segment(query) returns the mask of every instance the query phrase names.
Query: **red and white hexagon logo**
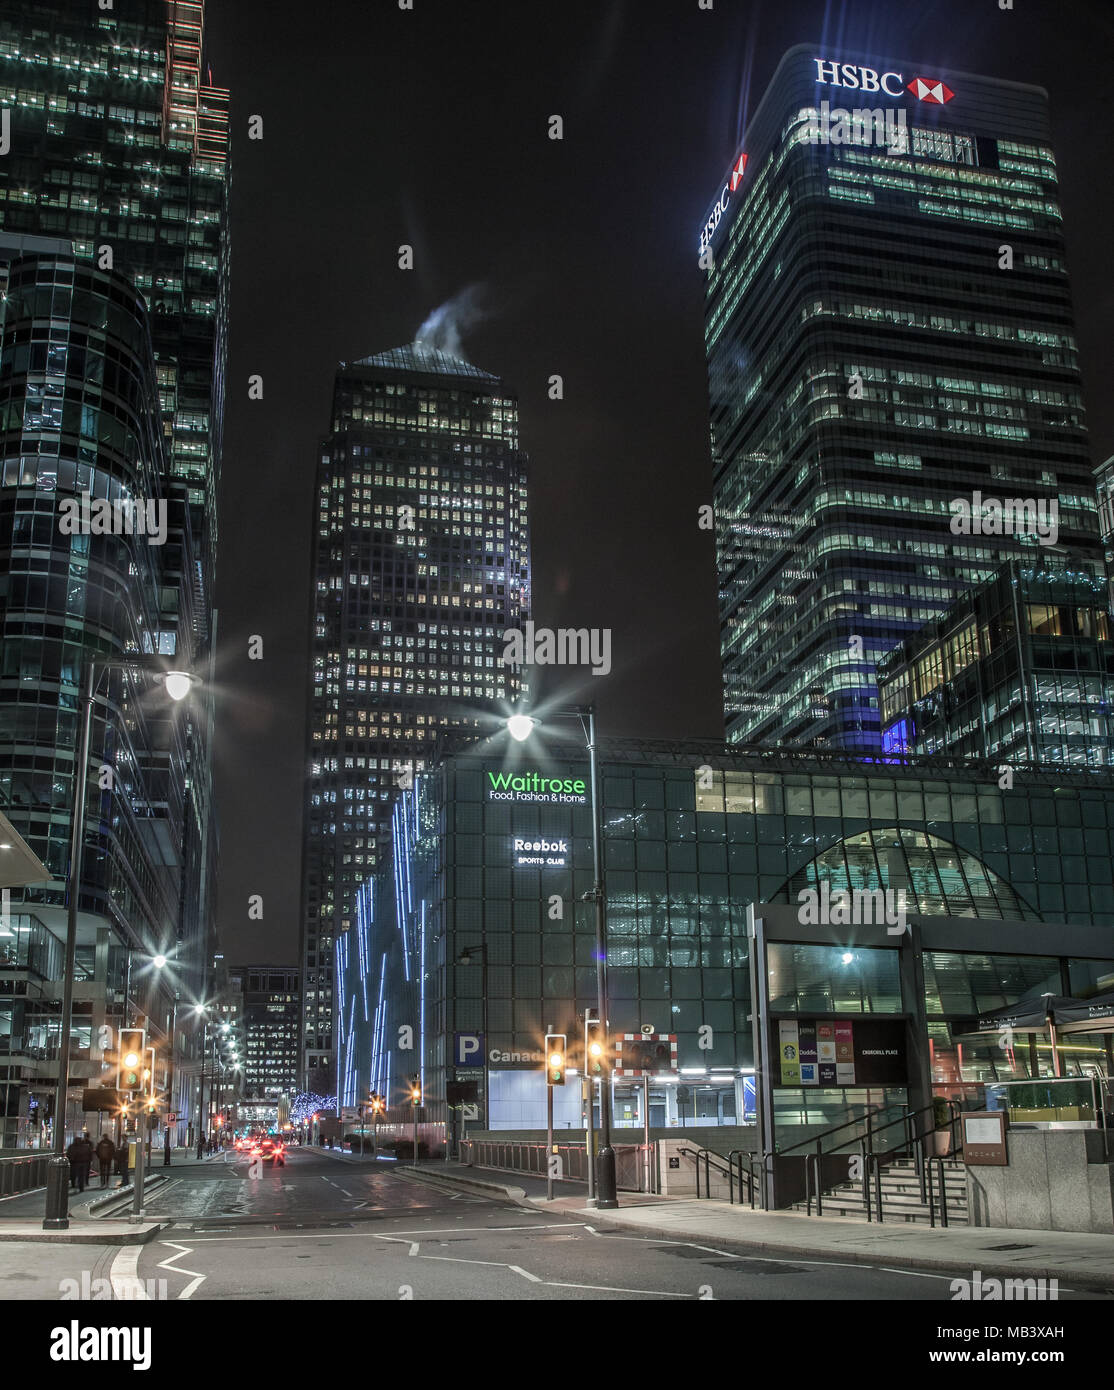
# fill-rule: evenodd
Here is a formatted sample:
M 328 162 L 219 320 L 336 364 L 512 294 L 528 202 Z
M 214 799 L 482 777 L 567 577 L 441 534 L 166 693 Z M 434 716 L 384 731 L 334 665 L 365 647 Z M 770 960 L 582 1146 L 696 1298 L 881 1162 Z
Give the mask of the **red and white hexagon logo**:
M 917 77 L 907 84 L 907 89 L 919 100 L 932 104 L 945 104 L 953 98 L 955 94 L 942 80 Z
M 734 193 L 737 189 L 743 178 L 748 155 L 743 152 L 739 157 L 731 172 L 729 179 L 729 192 Z

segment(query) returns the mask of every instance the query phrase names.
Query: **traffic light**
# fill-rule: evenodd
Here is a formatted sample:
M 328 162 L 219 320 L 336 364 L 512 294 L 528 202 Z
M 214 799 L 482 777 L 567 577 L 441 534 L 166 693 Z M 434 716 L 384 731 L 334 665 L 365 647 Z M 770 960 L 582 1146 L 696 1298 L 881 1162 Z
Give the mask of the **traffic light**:
M 413 1106 L 417 1107 L 422 1104 L 422 1092 L 419 1078 L 416 1076 L 411 1079 L 410 1086 L 410 1101 Z
M 586 1046 L 585 1071 L 587 1076 L 594 1078 L 604 1076 L 605 1062 L 602 1023 L 597 1019 L 588 1019 L 585 1026 Z
M 145 1032 L 141 1029 L 120 1029 L 120 1040 L 118 1078 L 118 1090 L 134 1094 L 143 1089 L 145 1046 Z
M 547 1084 L 553 1086 L 565 1084 L 567 1041 L 566 1034 L 546 1034 L 545 1044 L 547 1073 Z

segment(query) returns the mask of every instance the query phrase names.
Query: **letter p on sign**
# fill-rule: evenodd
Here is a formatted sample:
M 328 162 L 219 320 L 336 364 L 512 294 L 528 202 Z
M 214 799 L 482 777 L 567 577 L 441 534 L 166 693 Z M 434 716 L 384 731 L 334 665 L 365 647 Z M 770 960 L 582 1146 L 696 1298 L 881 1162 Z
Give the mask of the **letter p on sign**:
M 457 1033 L 456 1038 L 456 1052 L 455 1065 L 460 1066 L 474 1065 L 480 1062 L 482 1051 L 482 1039 L 480 1035 Z

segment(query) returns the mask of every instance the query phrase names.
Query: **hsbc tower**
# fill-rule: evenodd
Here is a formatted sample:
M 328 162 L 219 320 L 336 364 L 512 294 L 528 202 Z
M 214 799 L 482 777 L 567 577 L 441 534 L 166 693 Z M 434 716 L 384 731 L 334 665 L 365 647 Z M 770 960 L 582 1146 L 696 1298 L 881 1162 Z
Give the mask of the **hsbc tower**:
M 799 45 L 784 56 L 692 240 L 703 281 L 726 728 L 732 743 L 814 744 L 853 754 L 879 750 L 880 733 L 875 664 L 880 657 L 1014 557 L 1102 576 L 1103 558 L 1086 431 L 1047 97 L 1043 89 L 942 68 L 935 63 Z M 949 522 L 976 495 L 1059 509 L 1055 545 L 1029 534 L 955 534 Z

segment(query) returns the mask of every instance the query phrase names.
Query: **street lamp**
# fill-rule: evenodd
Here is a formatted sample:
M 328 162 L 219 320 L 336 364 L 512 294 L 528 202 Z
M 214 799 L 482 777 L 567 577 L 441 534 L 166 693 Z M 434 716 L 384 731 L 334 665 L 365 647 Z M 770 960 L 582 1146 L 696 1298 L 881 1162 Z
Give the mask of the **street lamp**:
M 69 1078 L 78 903 L 80 890 L 93 704 L 99 677 L 111 669 L 152 669 L 152 662 L 143 655 L 125 659 L 86 657 L 80 701 L 82 709 L 79 741 L 75 759 L 70 854 L 67 883 L 67 920 L 60 1044 L 54 1110 L 54 1152 L 47 1174 L 44 1230 L 68 1230 L 69 1164 L 65 1155 L 65 1121 Z M 186 672 L 161 673 L 168 695 L 175 701 L 182 700 L 196 681 Z
M 481 989 L 481 1025 L 484 1041 L 483 1072 L 483 1102 L 485 1119 L 490 1116 L 490 1105 L 488 1059 L 489 1046 L 488 1033 L 488 981 L 486 944 L 475 947 L 463 948 L 453 963 L 458 967 L 471 966 L 474 954 L 480 956 L 482 966 Z M 458 1158 L 463 1159 L 463 1145 L 465 1136 L 464 1103 L 462 1100 L 459 1138 Z M 446 1154 L 450 1146 L 446 1144 Z
M 601 803 L 594 706 L 554 711 L 558 717 L 578 717 L 585 736 L 589 760 L 592 816 L 593 886 L 583 899 L 595 903 L 595 944 L 598 1012 L 605 1065 L 600 1081 L 600 1147 L 596 1163 L 598 1209 L 617 1208 L 616 1161 L 611 1139 L 610 1054 L 607 1035 L 608 1025 L 606 957 L 606 903 L 602 854 Z M 507 730 L 516 741 L 524 742 L 541 721 L 523 712 L 516 712 L 506 720 Z

